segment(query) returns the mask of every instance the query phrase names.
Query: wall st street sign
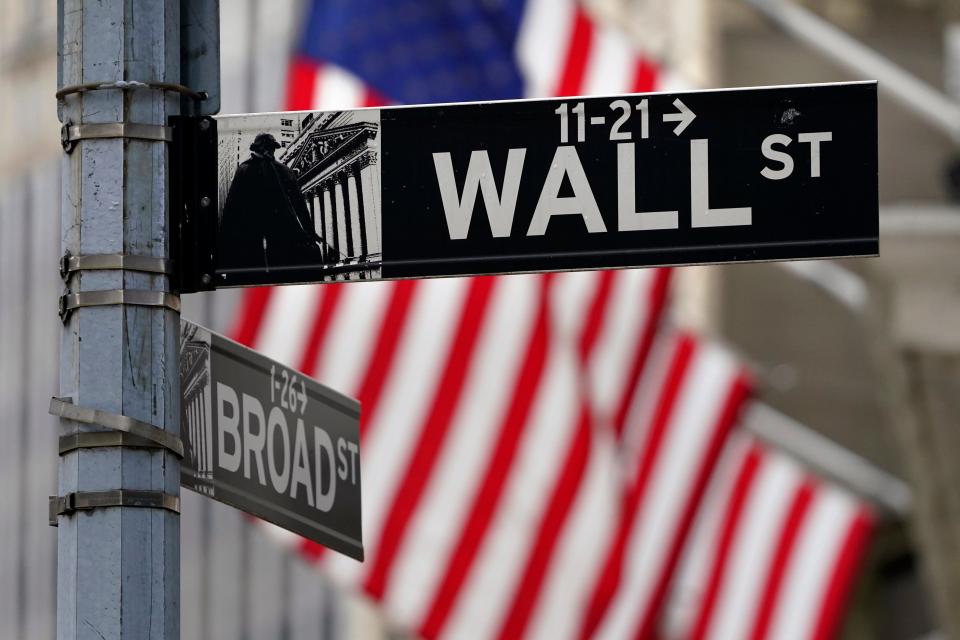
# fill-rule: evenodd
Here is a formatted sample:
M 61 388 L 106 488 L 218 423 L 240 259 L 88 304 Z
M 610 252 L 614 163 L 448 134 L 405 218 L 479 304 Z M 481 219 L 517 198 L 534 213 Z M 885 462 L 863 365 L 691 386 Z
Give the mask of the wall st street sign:
M 183 288 L 187 291 L 246 285 L 421 277 L 874 255 L 878 252 L 877 83 L 856 83 L 406 107 L 330 112 L 295 112 L 178 120 L 176 124 L 177 200 L 182 219 Z
M 180 366 L 182 397 L 181 435 L 185 453 L 181 469 L 181 485 L 262 518 L 354 558 L 362 561 L 360 461 L 359 450 L 359 403 L 226 338 L 182 319 Z

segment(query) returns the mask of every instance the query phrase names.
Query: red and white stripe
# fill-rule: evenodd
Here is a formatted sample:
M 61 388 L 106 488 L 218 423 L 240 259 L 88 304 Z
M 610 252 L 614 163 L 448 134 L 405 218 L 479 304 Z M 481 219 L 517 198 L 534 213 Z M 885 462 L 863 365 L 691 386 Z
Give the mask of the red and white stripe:
M 709 490 L 671 595 L 663 637 L 682 639 L 775 639 L 824 640 L 835 636 L 845 599 L 849 595 L 858 564 L 869 538 L 872 519 L 868 508 L 843 490 L 814 478 L 786 456 L 772 451 L 756 441 L 739 433 L 730 441 Z
M 542 97 L 576 95 L 599 95 L 648 91 L 658 88 L 658 68 L 647 59 L 639 55 L 623 33 L 613 25 L 601 24 L 591 19 L 584 8 L 575 0 L 528 0 L 518 39 L 517 58 L 525 77 L 527 97 Z
M 517 39 L 516 55 L 525 83 L 525 98 L 576 95 L 605 95 L 685 88 L 681 80 L 637 53 L 625 34 L 615 26 L 597 23 L 576 0 L 528 0 Z M 349 71 L 337 65 L 300 58 L 293 60 L 289 72 L 286 107 L 291 110 L 330 110 L 377 106 L 388 103 L 386 99 Z
M 306 58 L 296 58 L 291 63 L 288 73 L 286 108 L 290 110 L 333 110 L 380 106 L 386 103 L 382 96 L 366 85 L 355 75 L 339 66 L 328 63 L 320 63 Z
M 580 637 L 649 637 L 694 515 L 719 454 L 747 392 L 749 383 L 730 355 L 715 346 L 702 343 L 689 334 L 668 332 L 659 337 L 651 358 L 651 368 L 642 379 L 628 417 L 622 447 L 632 458 L 626 466 L 622 500 L 616 528 L 593 586 L 580 628 Z
M 382 283 L 358 283 L 275 289 L 262 305 L 250 304 L 246 311 L 260 319 L 240 318 L 240 329 L 259 323 L 251 343 L 269 356 L 298 367 L 363 402 L 362 453 L 365 537 L 369 560 L 362 565 L 305 542 L 304 549 L 342 581 L 381 599 L 389 613 L 398 621 L 430 637 L 464 635 L 499 636 L 573 634 L 580 622 L 575 605 L 584 606 L 592 581 L 583 578 L 602 564 L 620 509 L 622 452 L 614 426 L 621 406 L 635 404 L 636 389 L 667 382 L 635 386 L 634 380 L 659 381 L 667 371 L 642 375 L 663 305 L 668 271 L 646 270 Z M 711 408 L 705 404 L 704 425 L 717 422 Z
M 684 335 L 662 335 L 650 353 L 666 291 L 667 270 L 647 270 L 282 288 L 274 291 L 265 307 L 250 306 L 263 327 L 252 343 L 269 356 L 301 368 L 364 402 L 363 444 L 364 528 L 369 560 L 363 565 L 308 544 L 305 549 L 343 582 L 379 598 L 392 618 L 428 636 L 568 637 L 597 627 L 617 637 L 619 625 L 640 625 L 657 608 L 693 509 L 744 388 L 738 369 L 727 356 Z M 377 394 L 371 394 L 370 376 L 382 376 Z M 625 405 L 624 430 L 616 423 Z

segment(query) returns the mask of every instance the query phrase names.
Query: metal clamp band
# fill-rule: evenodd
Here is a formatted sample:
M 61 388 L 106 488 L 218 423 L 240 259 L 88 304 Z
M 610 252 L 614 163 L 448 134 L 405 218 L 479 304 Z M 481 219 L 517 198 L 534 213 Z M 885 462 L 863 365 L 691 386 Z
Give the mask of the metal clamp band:
M 71 514 L 77 511 L 111 507 L 130 507 L 164 509 L 179 514 L 180 510 L 180 501 L 179 497 L 159 491 L 139 490 L 112 490 L 108 491 L 84 492 L 73 492 L 63 496 L 49 496 L 49 525 L 57 526 L 57 516 Z
M 59 436 L 59 456 L 75 450 L 92 448 L 113 447 L 123 447 L 152 449 L 165 447 L 151 440 L 124 431 L 106 431 L 102 432 L 82 432 Z
M 91 139 L 110 139 L 119 138 L 166 142 L 172 142 L 172 128 L 161 125 L 121 122 L 114 123 L 101 123 L 76 125 L 68 123 L 61 128 L 61 142 L 65 152 L 70 153 L 78 140 Z
M 113 89 L 125 91 L 139 89 L 151 89 L 175 92 L 199 100 L 204 100 L 208 98 L 208 94 L 203 91 L 196 91 L 183 85 L 174 83 L 153 81 L 118 81 L 114 82 L 95 82 L 64 86 L 56 92 L 55 97 L 59 100 L 70 94 L 83 93 L 88 91 Z
M 59 306 L 59 312 L 61 319 L 65 322 L 72 310 L 78 308 L 98 306 L 127 305 L 157 307 L 163 307 L 180 312 L 180 300 L 178 296 L 165 292 L 148 290 L 126 289 L 117 289 L 64 294 L 60 299 Z
M 170 451 L 179 458 L 183 458 L 184 452 L 182 441 L 171 433 L 150 424 L 125 416 L 74 405 L 69 398 L 52 397 L 50 402 L 49 413 L 59 417 L 83 423 L 105 427 L 121 432 L 132 434 Z M 103 444 L 97 446 L 120 446 Z M 61 438 L 61 448 L 64 442 Z
M 161 258 L 124 254 L 96 254 L 77 256 L 73 256 L 68 253 L 60 259 L 60 274 L 66 280 L 73 272 L 88 270 L 125 270 L 168 275 L 172 272 L 170 260 Z

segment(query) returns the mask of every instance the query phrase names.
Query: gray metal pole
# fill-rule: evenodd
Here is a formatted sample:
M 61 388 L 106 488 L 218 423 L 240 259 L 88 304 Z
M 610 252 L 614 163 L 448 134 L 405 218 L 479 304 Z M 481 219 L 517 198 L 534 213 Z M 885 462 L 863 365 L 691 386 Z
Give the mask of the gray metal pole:
M 169 509 L 111 505 L 58 516 L 58 638 L 109 640 L 124 638 L 174 639 L 179 637 L 179 515 Z M 168 308 L 119 304 L 74 309 L 62 331 L 60 391 L 76 405 L 127 416 L 175 433 L 179 432 L 178 313 Z M 73 255 L 118 254 L 169 258 L 167 147 L 165 142 L 140 139 L 83 139 L 62 160 L 61 247 Z M 130 81 L 179 82 L 179 0 L 60 0 L 61 87 L 80 83 Z M 59 493 L 145 490 L 179 496 L 179 460 L 165 449 L 109 446 L 75 450 L 60 456 Z M 103 89 L 68 95 L 61 100 L 61 120 L 77 125 L 112 123 L 167 124 L 167 116 L 178 112 L 179 95 L 155 89 Z M 170 292 L 168 276 L 128 270 L 87 270 L 73 275 L 68 286 L 71 293 L 126 289 Z M 61 434 L 104 430 L 64 419 Z

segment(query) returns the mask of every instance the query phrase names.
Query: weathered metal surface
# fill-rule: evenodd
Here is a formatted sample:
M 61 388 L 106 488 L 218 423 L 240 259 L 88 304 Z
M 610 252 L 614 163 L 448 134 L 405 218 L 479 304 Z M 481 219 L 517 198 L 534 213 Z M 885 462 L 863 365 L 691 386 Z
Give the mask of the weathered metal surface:
M 59 638 L 179 638 L 179 514 L 165 510 L 115 506 L 59 516 L 57 630 Z M 123 305 L 75 308 L 62 332 L 60 395 L 71 397 L 75 404 L 139 420 L 177 434 L 179 425 L 179 384 L 177 376 L 178 314 L 171 309 Z M 61 255 L 122 254 L 169 258 L 166 206 L 168 142 L 131 139 L 85 139 L 62 161 Z M 62 5 L 62 83 L 109 82 L 140 78 L 162 82 L 179 82 L 179 2 L 173 0 L 151 3 L 99 3 L 86 0 L 66 0 Z M 165 449 L 99 448 L 70 451 L 60 458 L 58 495 L 126 489 L 162 492 L 175 496 L 179 494 L 179 460 Z M 82 126 L 133 123 L 163 126 L 179 109 L 179 96 L 172 92 L 105 90 L 73 94 L 62 99 L 63 121 Z M 170 292 L 167 275 L 110 270 L 82 272 L 71 280 L 70 293 L 128 289 Z M 62 433 L 88 429 L 68 420 L 62 420 Z

